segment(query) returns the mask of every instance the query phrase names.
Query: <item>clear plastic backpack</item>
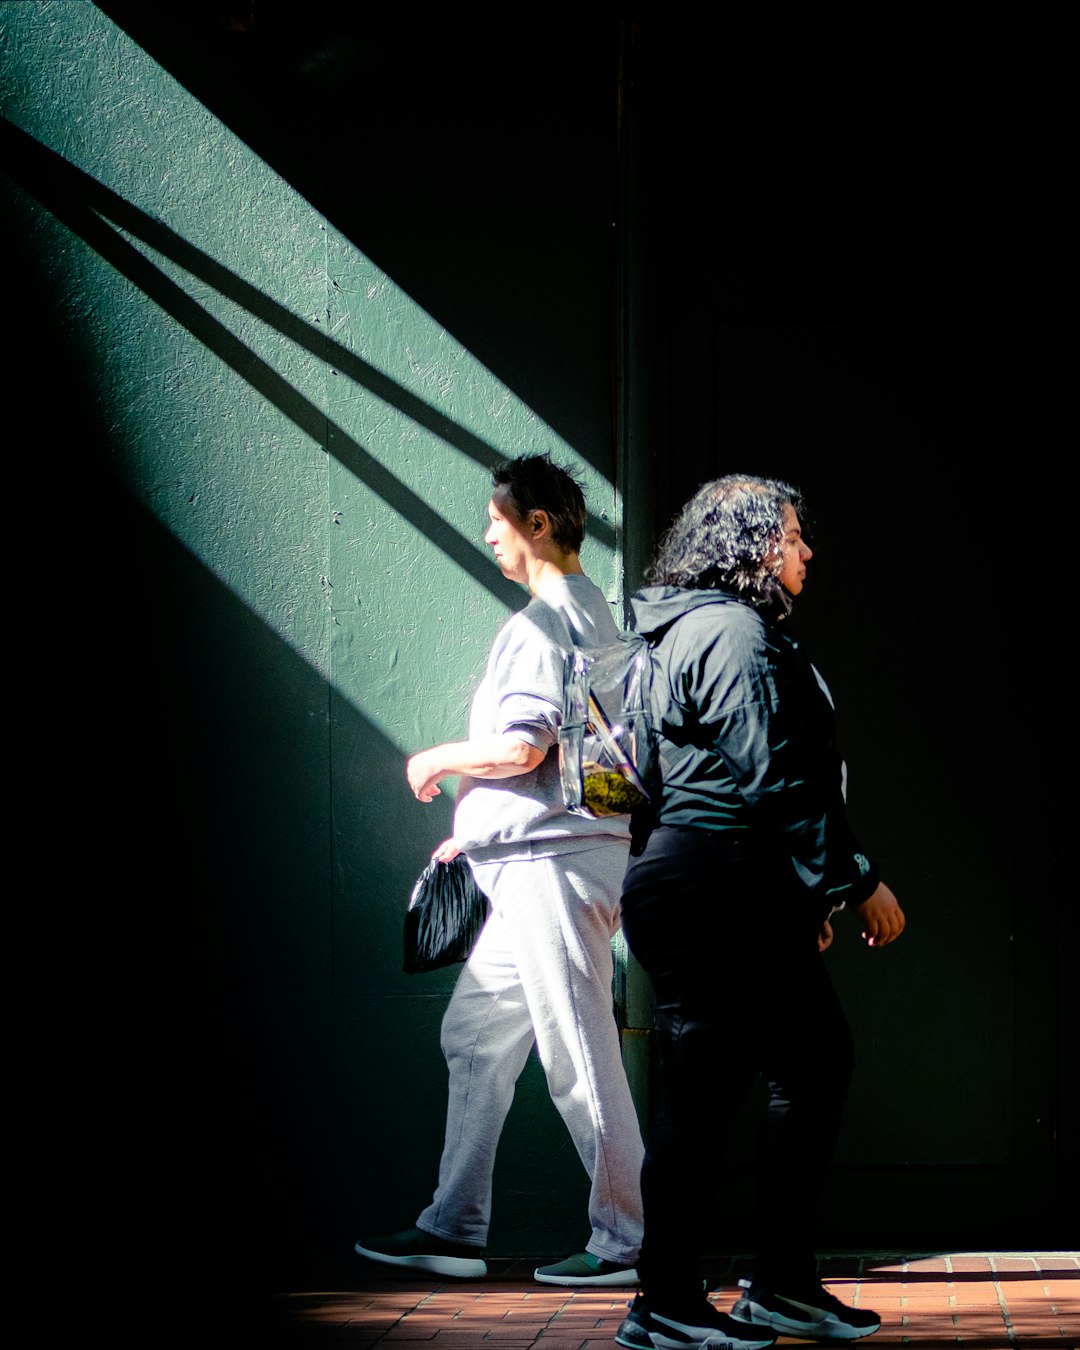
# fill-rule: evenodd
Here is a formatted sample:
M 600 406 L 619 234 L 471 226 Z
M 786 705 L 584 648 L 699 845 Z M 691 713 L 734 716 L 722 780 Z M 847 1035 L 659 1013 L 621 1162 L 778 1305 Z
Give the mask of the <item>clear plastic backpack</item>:
M 562 721 L 558 738 L 560 770 L 564 803 L 570 811 L 593 819 L 626 814 L 650 802 L 656 762 L 656 740 L 649 712 L 651 669 L 648 642 L 638 633 L 627 632 L 611 643 L 587 651 L 576 649 L 567 655 L 564 666 Z

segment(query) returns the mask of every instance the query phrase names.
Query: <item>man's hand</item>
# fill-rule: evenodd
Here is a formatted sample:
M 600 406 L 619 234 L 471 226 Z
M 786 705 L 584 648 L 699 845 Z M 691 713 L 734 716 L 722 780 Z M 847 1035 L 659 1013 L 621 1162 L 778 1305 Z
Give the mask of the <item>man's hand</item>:
M 831 924 L 829 920 L 825 920 L 823 923 L 817 939 L 817 946 L 819 953 L 825 951 L 832 944 L 834 937 L 834 933 Z
M 905 917 L 894 894 L 884 883 L 880 883 L 873 894 L 855 908 L 864 925 L 862 934 L 870 947 L 880 947 L 888 944 L 900 936 L 905 926 Z
M 447 863 L 457 857 L 461 851 L 452 838 L 442 842 L 434 852 L 432 856 L 433 860 L 443 863 Z

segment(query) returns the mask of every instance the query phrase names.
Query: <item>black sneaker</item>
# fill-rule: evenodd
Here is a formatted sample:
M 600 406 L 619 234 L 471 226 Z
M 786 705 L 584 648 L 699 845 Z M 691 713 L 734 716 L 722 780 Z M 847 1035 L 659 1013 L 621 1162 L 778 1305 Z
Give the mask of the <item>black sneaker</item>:
M 615 1336 L 616 1343 L 630 1350 L 697 1350 L 701 1347 L 711 1350 L 766 1350 L 775 1343 L 775 1333 L 755 1328 L 750 1329 L 717 1310 L 705 1300 L 695 1308 L 683 1310 L 684 1315 L 675 1316 L 650 1310 L 643 1296 L 638 1294 Z
M 487 1269 L 482 1248 L 453 1243 L 413 1228 L 380 1238 L 362 1239 L 354 1244 L 356 1254 L 378 1263 L 414 1270 L 420 1270 L 448 1277 L 465 1278 L 480 1278 L 486 1275 Z
M 733 1306 L 731 1315 L 734 1320 L 748 1326 L 772 1328 L 777 1332 L 812 1340 L 853 1340 L 875 1333 L 880 1328 L 880 1316 L 868 1310 L 849 1307 L 816 1283 L 791 1289 L 783 1294 L 747 1280 L 739 1280 L 744 1292 Z

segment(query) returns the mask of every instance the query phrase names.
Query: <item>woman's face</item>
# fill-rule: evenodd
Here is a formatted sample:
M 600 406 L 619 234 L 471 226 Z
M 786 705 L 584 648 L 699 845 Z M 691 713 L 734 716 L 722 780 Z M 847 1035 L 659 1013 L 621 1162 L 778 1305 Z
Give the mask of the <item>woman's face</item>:
M 793 596 L 799 596 L 806 576 L 806 564 L 812 556 L 812 551 L 802 538 L 801 526 L 796 511 L 791 505 L 787 504 L 784 509 L 783 527 L 784 533 L 781 545 L 781 566 L 777 575 L 780 582 L 786 591 Z
M 528 579 L 528 561 L 532 554 L 531 541 L 524 522 L 519 517 L 506 487 L 501 485 L 495 490 L 488 507 L 489 526 L 483 539 L 493 550 L 496 561 L 507 578 L 525 584 Z

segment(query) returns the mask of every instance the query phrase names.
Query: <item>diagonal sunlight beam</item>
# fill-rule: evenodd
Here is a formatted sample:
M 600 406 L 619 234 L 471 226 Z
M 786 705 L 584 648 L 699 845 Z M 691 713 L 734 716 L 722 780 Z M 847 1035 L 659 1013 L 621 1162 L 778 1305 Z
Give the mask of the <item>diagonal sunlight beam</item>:
M 279 397 L 285 390 L 265 362 L 261 380 L 244 367 L 259 359 L 144 257 L 113 232 L 94 227 L 94 219 L 103 217 L 178 265 L 323 362 L 333 366 L 406 417 L 488 469 L 504 459 L 505 454 L 406 389 L 319 328 L 314 327 L 97 180 L 0 117 L 0 148 L 8 173 L 122 273 L 275 403 L 280 410 L 293 417 Z M 313 429 L 313 417 L 323 414 L 309 403 L 304 416 L 293 418 L 302 429 L 337 455 L 370 486 L 441 547 L 454 535 L 460 546 L 445 551 L 505 603 L 518 594 L 476 548 L 444 521 L 338 427 L 328 438 Z M 610 522 L 590 512 L 587 530 L 590 538 L 613 550 L 617 534 Z M 462 560 L 461 545 L 485 560 L 483 573 Z M 297 391 L 291 397 L 305 403 Z
M 366 715 L 394 745 L 414 747 L 462 729 L 491 634 L 525 593 L 504 579 L 481 543 L 487 484 L 476 469 L 517 454 L 550 449 L 575 466 L 594 502 L 583 559 L 614 607 L 621 603 L 617 492 L 611 483 L 407 294 L 93 4 L 2 6 L 0 181 L 17 230 L 37 262 L 42 311 L 57 329 L 58 376 L 78 379 L 107 464 L 115 465 L 130 492 L 213 575 L 326 680 L 332 694 Z M 333 697 L 327 703 L 333 790 L 366 802 L 367 783 L 350 779 Z
M 37 199 L 101 256 L 230 367 L 328 453 L 331 446 L 338 459 L 500 602 L 512 608 L 520 604 L 520 589 L 505 579 L 484 553 L 446 521 L 322 411 L 188 295 L 91 210 L 45 188 L 33 193 Z

